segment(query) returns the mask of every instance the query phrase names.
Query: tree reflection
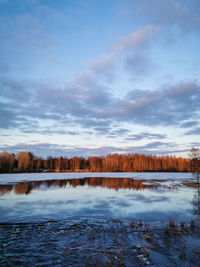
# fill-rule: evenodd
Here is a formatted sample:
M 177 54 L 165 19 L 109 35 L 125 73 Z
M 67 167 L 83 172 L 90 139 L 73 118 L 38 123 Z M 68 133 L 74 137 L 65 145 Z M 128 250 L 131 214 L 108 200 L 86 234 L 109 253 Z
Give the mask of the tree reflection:
M 12 185 L 0 185 L 0 195 L 2 196 L 7 193 L 10 193 L 12 191 L 13 187 Z
M 63 188 L 67 186 L 73 187 L 75 188 L 79 186 L 98 187 L 107 188 L 112 190 L 112 189 L 117 191 L 120 189 L 139 190 L 152 189 L 156 189 L 161 186 L 154 184 L 143 184 L 148 181 L 144 179 L 140 180 L 133 179 L 129 178 L 110 178 L 104 177 L 100 178 L 94 177 L 89 178 L 79 179 L 56 180 L 37 181 L 29 182 L 18 182 L 15 186 L 10 185 L 4 186 L 6 185 L 0 185 L 0 194 L 4 194 L 7 192 L 11 191 L 14 186 L 14 191 L 17 194 L 25 194 L 27 195 L 31 193 L 33 189 L 43 189 L 53 187 L 58 187 Z
M 192 202 L 193 204 L 194 215 L 198 216 L 200 219 L 200 189 L 197 189 L 197 190 L 195 194 Z
M 15 189 L 16 190 L 14 190 L 16 194 L 26 194 L 26 195 L 30 194 L 33 188 L 32 182 L 20 182 L 16 184 Z

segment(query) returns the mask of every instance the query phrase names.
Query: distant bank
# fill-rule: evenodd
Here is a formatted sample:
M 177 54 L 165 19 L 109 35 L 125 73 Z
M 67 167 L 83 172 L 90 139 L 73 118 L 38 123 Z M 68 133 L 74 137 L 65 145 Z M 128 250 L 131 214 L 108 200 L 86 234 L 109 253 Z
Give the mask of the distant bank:
M 0 173 L 12 173 L 35 172 L 192 172 L 192 160 L 184 158 L 172 156 L 165 156 L 149 155 L 134 153 L 136 154 L 110 154 L 106 156 L 99 156 L 86 158 L 80 157 L 67 158 L 65 157 L 49 157 L 46 159 L 39 157 L 34 156 L 32 152 L 20 152 L 16 155 L 12 153 L 2 152 L 0 155 Z

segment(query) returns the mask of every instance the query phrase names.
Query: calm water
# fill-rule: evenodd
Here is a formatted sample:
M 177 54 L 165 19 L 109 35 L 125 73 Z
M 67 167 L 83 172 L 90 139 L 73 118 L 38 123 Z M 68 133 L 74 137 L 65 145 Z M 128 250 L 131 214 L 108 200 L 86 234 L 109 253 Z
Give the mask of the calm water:
M 68 173 L 53 173 L 47 174 L 14 174 L 0 175 L 0 223 L 33 222 L 53 220 L 59 221 L 68 219 L 117 218 L 137 219 L 152 221 L 165 221 L 172 218 L 178 221 L 189 221 L 194 218 L 198 218 L 199 206 L 199 193 L 197 189 L 193 188 L 187 188 L 181 184 L 182 181 L 192 179 L 191 173 Z

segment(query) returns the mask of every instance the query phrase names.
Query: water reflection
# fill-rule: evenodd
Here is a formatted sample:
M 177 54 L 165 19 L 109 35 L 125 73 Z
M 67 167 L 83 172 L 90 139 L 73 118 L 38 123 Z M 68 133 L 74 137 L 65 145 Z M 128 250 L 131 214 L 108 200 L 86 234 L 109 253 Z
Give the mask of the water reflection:
M 28 222 L 42 220 L 58 220 L 83 217 L 92 218 L 102 217 L 105 218 L 134 218 L 144 220 L 162 220 L 172 218 L 179 220 L 190 220 L 194 217 L 193 209 L 194 203 L 199 210 L 200 196 L 197 197 L 197 201 L 192 204 L 193 196 L 193 189 L 189 188 L 181 187 L 171 190 L 174 187 L 169 187 L 169 184 L 160 180 L 148 180 L 144 179 L 138 180 L 129 178 L 87 177 L 89 178 L 58 180 L 49 180 L 25 182 L 21 182 L 11 185 L 0 185 L 0 222 L 9 222 L 24 221 Z
M 67 186 L 75 187 L 79 186 L 100 187 L 104 188 L 113 189 L 117 191 L 120 189 L 138 190 L 153 189 L 158 189 L 159 185 L 155 184 L 145 184 L 143 183 L 148 181 L 144 179 L 140 180 L 139 180 L 127 178 L 111 178 L 103 177 L 101 178 L 95 177 L 91 178 L 77 179 L 55 180 L 36 181 L 28 182 L 19 182 L 15 185 L 0 185 L 0 195 L 3 195 L 10 192 L 14 189 L 14 193 L 17 194 L 23 194 L 27 195 L 31 193 L 33 189 L 47 189 L 51 187 L 57 187 L 64 188 Z
M 3 196 L 3 195 L 12 191 L 13 187 L 12 185 L 0 185 L 0 195 Z
M 19 182 L 21 183 L 17 183 L 14 189 L 15 193 L 18 194 L 26 194 L 26 195 L 30 194 L 33 188 L 33 186 L 32 182 Z
M 194 196 L 192 203 L 193 203 L 194 211 L 194 215 L 198 215 L 196 216 L 200 217 L 200 189 L 197 189 L 197 191 Z

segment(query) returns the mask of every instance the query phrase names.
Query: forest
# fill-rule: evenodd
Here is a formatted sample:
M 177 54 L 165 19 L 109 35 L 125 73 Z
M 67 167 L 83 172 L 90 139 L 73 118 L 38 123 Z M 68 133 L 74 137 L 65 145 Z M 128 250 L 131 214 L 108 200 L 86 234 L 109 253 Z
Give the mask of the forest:
M 33 172 L 76 172 L 80 171 L 91 172 L 143 172 L 147 171 L 162 172 L 188 172 L 192 171 L 193 163 L 191 159 L 184 158 L 172 156 L 167 156 L 149 155 L 134 153 L 136 154 L 110 154 L 106 156 L 98 156 L 86 158 L 73 156 L 73 158 L 59 157 L 49 157 L 46 159 L 39 157 L 34 156 L 34 154 L 30 152 L 20 152 L 16 155 L 12 153 L 2 152 L 0 155 L 0 173 L 10 173 Z

